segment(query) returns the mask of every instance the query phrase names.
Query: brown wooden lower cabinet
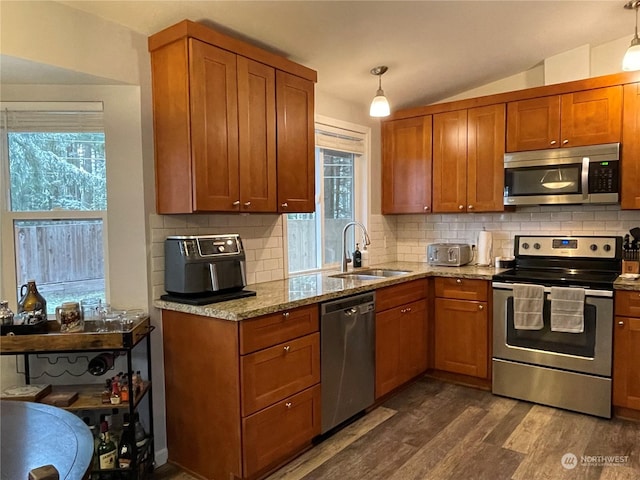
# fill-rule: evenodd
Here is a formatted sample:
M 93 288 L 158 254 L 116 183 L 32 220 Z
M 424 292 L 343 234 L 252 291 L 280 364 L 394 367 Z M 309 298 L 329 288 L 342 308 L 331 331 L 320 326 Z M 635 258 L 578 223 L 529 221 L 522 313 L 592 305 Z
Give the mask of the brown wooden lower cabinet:
M 640 292 L 634 291 L 616 291 L 615 296 L 615 310 L 616 314 L 614 327 L 613 366 L 613 406 L 621 407 L 640 411 Z
M 310 439 L 320 434 L 321 421 L 320 412 L 320 402 L 321 394 L 320 385 L 316 385 L 243 419 L 242 424 L 244 442 L 243 447 L 244 471 L 247 476 L 252 476 L 308 444 Z
M 486 302 L 482 302 L 437 298 L 435 304 L 435 369 L 482 378 L 487 378 L 488 372 L 488 329 L 487 306 Z
M 434 337 L 434 369 L 484 379 L 490 379 L 490 313 L 490 282 L 483 280 L 460 278 L 435 278 Z
M 267 315 L 251 320 L 237 322 L 166 310 L 162 312 L 164 351 L 167 440 L 170 461 L 204 479 L 256 478 L 296 455 L 320 433 L 320 370 L 318 305 L 313 305 Z M 252 353 L 241 354 L 243 349 Z
M 378 308 L 381 304 L 386 309 L 376 314 L 376 378 L 375 395 L 377 399 L 397 388 L 426 370 L 428 358 L 427 353 L 427 319 L 426 280 L 418 280 L 399 285 L 385 288 L 378 291 L 376 301 Z M 411 301 L 408 303 L 399 303 L 403 301 Z

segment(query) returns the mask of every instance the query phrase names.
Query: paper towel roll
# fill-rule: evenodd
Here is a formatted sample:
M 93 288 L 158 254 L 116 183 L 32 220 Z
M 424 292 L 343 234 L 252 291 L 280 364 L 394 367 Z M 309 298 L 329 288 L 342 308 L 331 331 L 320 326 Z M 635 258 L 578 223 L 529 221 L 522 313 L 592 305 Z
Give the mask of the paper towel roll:
M 492 236 L 491 232 L 481 231 L 478 238 L 477 261 L 477 265 L 491 265 L 492 249 Z

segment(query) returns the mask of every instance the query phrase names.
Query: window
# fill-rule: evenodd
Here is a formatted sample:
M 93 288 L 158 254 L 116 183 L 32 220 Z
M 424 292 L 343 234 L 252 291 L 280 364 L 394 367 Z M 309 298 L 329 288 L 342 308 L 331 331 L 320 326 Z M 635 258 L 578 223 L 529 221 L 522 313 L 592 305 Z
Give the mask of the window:
M 345 128 L 333 126 L 326 120 L 316 124 L 316 211 L 311 214 L 287 214 L 288 269 L 290 273 L 294 273 L 336 266 L 340 263 L 342 256 L 341 250 L 342 230 L 346 224 L 355 220 L 363 222 L 364 214 L 364 198 L 366 191 L 366 152 L 367 128 L 349 125 Z M 349 228 L 346 246 L 347 251 L 353 252 L 356 241 L 362 247 L 361 232 Z
M 53 314 L 55 307 L 65 301 L 76 301 L 90 297 L 105 297 L 105 274 L 104 261 L 107 210 L 105 140 L 101 103 L 27 103 L 7 102 L 2 104 L 2 171 L 7 173 L 2 179 L 3 202 L 2 206 L 3 256 L 11 256 L 15 266 L 11 275 L 3 274 L 3 280 L 14 287 L 19 296 L 20 286 L 32 279 L 36 281 L 38 289 L 47 301 L 49 315 Z

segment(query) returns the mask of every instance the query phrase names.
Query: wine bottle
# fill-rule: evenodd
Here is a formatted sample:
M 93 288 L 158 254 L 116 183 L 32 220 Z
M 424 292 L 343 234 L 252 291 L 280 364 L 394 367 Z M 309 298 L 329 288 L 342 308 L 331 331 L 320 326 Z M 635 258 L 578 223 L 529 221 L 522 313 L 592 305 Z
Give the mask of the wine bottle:
M 101 440 L 97 450 L 99 462 L 99 470 L 105 470 L 114 469 L 116 465 L 117 453 L 116 447 L 113 441 L 111 440 L 106 420 L 101 423 Z
M 135 438 L 136 446 L 139 448 L 143 447 L 147 442 L 147 438 L 146 433 L 142 424 L 139 418 L 138 412 L 134 412 L 134 422 Z
M 123 430 L 118 450 L 118 465 L 120 469 L 130 469 L 132 465 L 134 448 L 133 445 L 135 442 L 135 437 L 133 429 L 131 427 L 129 415 L 125 413 L 124 417 Z

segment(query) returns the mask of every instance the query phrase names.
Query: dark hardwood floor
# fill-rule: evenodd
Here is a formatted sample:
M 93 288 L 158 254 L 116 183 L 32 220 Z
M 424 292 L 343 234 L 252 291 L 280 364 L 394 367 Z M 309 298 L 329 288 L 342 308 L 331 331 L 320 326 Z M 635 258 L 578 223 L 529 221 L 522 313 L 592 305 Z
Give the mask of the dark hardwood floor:
M 496 396 L 484 391 L 423 378 L 403 390 L 379 407 L 329 438 L 270 476 L 267 480 L 329 479 L 352 480 L 410 480 L 414 479 L 489 480 L 640 480 L 640 423 L 617 419 L 608 420 Z M 192 480 L 191 476 L 170 465 L 157 468 L 153 480 Z

